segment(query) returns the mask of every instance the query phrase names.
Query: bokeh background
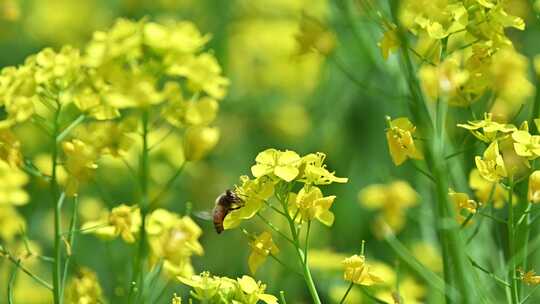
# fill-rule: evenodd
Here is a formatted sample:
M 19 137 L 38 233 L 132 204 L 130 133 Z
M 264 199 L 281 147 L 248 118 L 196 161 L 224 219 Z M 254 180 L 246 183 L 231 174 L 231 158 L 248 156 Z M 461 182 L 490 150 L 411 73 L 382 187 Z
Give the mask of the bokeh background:
M 376 238 L 372 228 L 375 211 L 362 207 L 358 199 L 358 191 L 371 183 L 386 183 L 399 179 L 409 180 L 414 187 L 426 182 L 409 163 L 397 168 L 392 164 L 384 137 L 385 117 L 406 115 L 405 85 L 401 77 L 397 58 L 383 59 L 377 44 L 382 35 L 379 26 L 363 12 L 361 6 L 350 0 L 105 0 L 83 1 L 60 0 L 0 0 L 0 67 L 21 64 L 27 56 L 47 47 L 57 48 L 66 44 L 80 46 L 89 40 L 93 31 L 107 28 L 118 18 L 193 21 L 204 32 L 212 35 L 209 47 L 215 54 L 231 84 L 227 97 L 221 102 L 217 125 L 221 131 L 220 143 L 206 160 L 187 167 L 162 206 L 177 212 L 210 210 L 219 194 L 236 183 L 240 175 L 247 174 L 258 152 L 267 148 L 290 149 L 302 154 L 318 151 L 327 153 L 329 168 L 350 179 L 347 184 L 332 185 L 325 191 L 338 195 L 333 210 L 337 218 L 332 228 L 313 225 L 311 248 L 314 277 L 325 303 L 335 301 L 347 285 L 342 281 L 339 262 L 343 256 L 358 253 L 362 240 L 367 240 L 367 258 L 384 263 L 385 270 L 408 280 L 411 303 L 425 301 L 430 295 L 420 279 L 402 265 L 396 266 L 396 255 L 386 243 Z M 81 235 L 75 249 L 75 265 L 87 266 L 97 271 L 100 282 L 110 303 L 121 303 L 133 248 L 119 241 L 103 242 L 90 235 Z M 196 271 L 206 270 L 218 275 L 237 277 L 248 272 L 247 259 L 249 248 L 245 236 L 237 229 L 219 235 L 215 233 L 211 222 L 195 219 L 204 230 L 201 242 L 205 250 L 204 256 L 193 258 Z M 97 177 L 82 200 L 80 213 L 83 218 L 98 214 L 101 207 L 133 202 L 134 196 L 133 181 L 124 169 L 112 170 L 97 170 Z M 434 256 L 427 262 L 437 269 L 437 251 L 428 195 L 417 189 L 421 196 L 419 204 L 407 211 L 407 227 L 398 235 L 402 242 L 421 257 Z M 40 202 L 39 194 L 45 190 L 35 186 L 30 204 L 18 209 L 28 222 L 27 233 L 33 244 L 43 252 L 51 252 L 52 236 L 52 214 L 48 205 Z M 268 284 L 268 290 L 275 295 L 283 289 L 291 303 L 310 303 L 309 296 L 302 280 L 269 259 L 255 276 Z M 509 33 L 517 48 L 530 58 L 540 52 L 540 24 L 530 1 L 512 0 L 509 10 L 525 19 L 528 30 Z M 49 303 L 48 293 L 20 275 L 17 284 L 17 303 Z M 314 21 L 321 29 L 317 37 L 322 48 L 317 52 L 302 45 L 301 27 Z M 156 185 L 165 183 L 172 168 L 155 166 L 151 170 Z M 185 295 L 186 289 L 176 282 L 168 284 L 160 303 L 169 303 L 173 291 Z M 163 148 L 163 157 L 173 164 L 181 157 L 181 151 Z M 253 220 L 247 229 L 259 233 L 264 227 Z M 4 300 L 6 278 L 3 274 L 0 294 Z M 285 260 L 289 255 L 286 243 L 280 243 Z M 358 293 L 351 295 L 351 303 L 360 302 Z M 36 137 L 35 146 L 26 148 L 39 150 L 40 139 Z M 466 115 L 457 110 L 455 121 Z M 0 260 L 0 269 L 7 269 L 6 262 Z M 462 165 L 470 169 L 472 161 Z

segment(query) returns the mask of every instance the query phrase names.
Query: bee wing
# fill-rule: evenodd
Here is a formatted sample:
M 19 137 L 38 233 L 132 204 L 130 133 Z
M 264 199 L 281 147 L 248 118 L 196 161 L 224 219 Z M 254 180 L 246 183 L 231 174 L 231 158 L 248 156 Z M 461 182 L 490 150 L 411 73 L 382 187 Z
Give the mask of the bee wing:
M 207 221 L 213 221 L 213 214 L 209 211 L 196 211 L 192 213 L 194 216 L 200 219 Z

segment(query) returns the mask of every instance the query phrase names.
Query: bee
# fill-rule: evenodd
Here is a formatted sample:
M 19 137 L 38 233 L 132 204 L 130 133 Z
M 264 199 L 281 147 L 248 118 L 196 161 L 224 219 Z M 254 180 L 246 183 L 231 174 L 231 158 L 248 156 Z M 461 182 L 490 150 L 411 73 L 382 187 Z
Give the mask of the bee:
M 232 190 L 228 189 L 216 198 L 214 208 L 211 214 L 205 211 L 196 213 L 197 217 L 206 220 L 212 220 L 216 231 L 219 235 L 224 230 L 223 223 L 224 219 L 229 212 L 241 208 L 245 202 Z
M 235 210 L 240 208 L 243 202 L 237 194 L 228 188 L 224 193 L 219 196 L 218 197 L 215 202 L 215 206 L 213 212 L 213 222 L 217 233 L 220 234 L 224 230 L 223 226 L 223 222 L 225 217 L 230 211 Z

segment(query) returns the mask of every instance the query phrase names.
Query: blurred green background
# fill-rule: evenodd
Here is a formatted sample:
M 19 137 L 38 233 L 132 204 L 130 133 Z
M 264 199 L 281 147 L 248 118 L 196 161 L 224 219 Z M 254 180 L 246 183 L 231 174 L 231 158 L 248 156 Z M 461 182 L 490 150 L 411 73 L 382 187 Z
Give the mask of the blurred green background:
M 205 161 L 188 166 L 163 205 L 167 209 L 183 213 L 189 201 L 194 211 L 210 210 L 219 194 L 236 183 L 240 175 L 248 173 L 257 153 L 267 148 L 290 149 L 302 154 L 319 151 L 326 153 L 330 169 L 350 179 L 348 184 L 331 185 L 324 193 L 338 195 L 333 209 L 336 219 L 334 226 L 327 228 L 317 224 L 312 232 L 312 248 L 350 255 L 359 252 L 362 240 L 367 240 L 367 258 L 381 261 L 395 269 L 396 257 L 386 244 L 374 237 L 371 229 L 375 212 L 364 208 L 358 202 L 358 191 L 368 184 L 389 182 L 398 179 L 407 179 L 417 188 L 426 182 L 409 163 L 397 168 L 392 164 L 384 137 L 385 115 L 394 117 L 406 115 L 405 87 L 395 56 L 384 62 L 377 46 L 381 33 L 378 25 L 366 16 L 356 1 L 344 0 L 118 0 L 84 1 L 62 0 L 0 0 L 0 67 L 20 64 L 29 55 L 49 46 L 56 48 L 66 44 L 78 46 L 89 40 L 93 31 L 107 29 L 116 18 L 163 20 L 191 20 L 204 32 L 212 35 L 209 47 L 216 55 L 231 83 L 228 95 L 221 103 L 217 125 L 221 131 L 220 143 Z M 89 267 L 97 271 L 106 296 L 111 303 L 120 303 L 130 264 L 127 258 L 134 249 L 120 241 L 102 242 L 89 235 L 83 235 L 74 249 L 76 265 Z M 201 240 L 206 255 L 192 259 L 196 270 L 235 278 L 249 272 L 247 266 L 249 248 L 245 236 L 238 230 L 227 231 L 219 236 L 215 233 L 211 222 L 195 219 L 204 230 Z M 268 290 L 275 295 L 283 289 L 291 303 L 310 303 L 303 280 L 289 273 L 270 259 L 255 277 L 268 284 Z M 407 228 L 398 236 L 408 247 L 420 241 L 434 244 L 436 237 L 431 218 L 429 196 L 418 190 L 423 196 L 421 203 L 407 212 Z M 124 173 L 112 174 L 98 170 L 99 185 L 93 185 L 89 191 L 93 196 L 109 205 L 132 201 L 134 193 L 130 179 Z M 518 49 L 529 57 L 540 52 L 540 28 L 529 1 L 512 0 L 511 11 L 527 20 L 528 31 L 509 33 Z M 314 259 L 314 276 L 325 303 L 335 301 L 337 292 L 346 288 L 339 269 L 339 260 L 320 252 L 321 260 Z M 52 242 L 43 235 L 51 221 L 49 207 L 33 197 L 31 203 L 19 209 L 28 221 L 28 236 L 48 252 Z M 330 53 L 323 55 L 313 51 L 303 52 L 298 39 L 301 21 L 316 20 L 326 31 Z M 174 291 L 185 294 L 186 290 L 177 282 L 168 285 L 160 303 L 168 303 Z M 27 290 L 20 294 L 18 303 L 46 303 L 37 295 L 33 300 Z M 253 220 L 249 226 L 250 232 L 260 232 L 264 227 Z M 459 121 L 467 116 L 465 112 L 456 109 L 454 119 Z M 280 242 L 283 258 L 288 256 L 287 244 Z M 156 170 L 155 180 L 165 180 L 163 171 Z M 406 266 L 400 265 L 400 276 L 407 273 Z M 428 295 L 419 291 L 418 302 Z M 463 164 L 468 172 L 472 165 L 471 161 Z M 423 284 L 419 278 L 414 278 L 419 287 Z

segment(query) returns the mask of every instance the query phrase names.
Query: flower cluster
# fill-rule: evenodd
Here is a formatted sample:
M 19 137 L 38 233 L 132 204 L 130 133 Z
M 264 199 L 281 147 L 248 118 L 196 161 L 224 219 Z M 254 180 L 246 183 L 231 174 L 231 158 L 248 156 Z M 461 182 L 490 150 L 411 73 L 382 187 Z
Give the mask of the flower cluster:
M 192 297 L 202 302 L 219 304 L 236 303 L 255 304 L 261 301 L 267 304 L 277 304 L 278 302 L 276 297 L 272 295 L 264 293 L 266 289 L 266 285 L 260 282 L 255 281 L 252 277 L 245 275 L 235 280 L 227 277 L 212 276 L 209 272 L 204 272 L 199 275 L 194 275 L 190 278 L 179 277 L 179 280 L 184 284 L 192 287 L 190 294 Z M 178 302 L 178 297 L 176 297 Z
M 145 227 L 151 254 L 151 261 L 153 265 L 157 265 L 159 261 L 163 261 L 163 266 L 169 275 L 174 276 L 178 275 L 188 277 L 195 273 L 190 260 L 193 255 L 202 255 L 204 251 L 199 241 L 202 231 L 200 227 L 188 216 L 180 216 L 163 209 L 157 209 L 147 215 Z M 120 237 L 127 243 L 134 243 L 138 237 L 142 222 L 139 208 L 122 204 L 103 214 L 99 219 L 83 223 L 81 230 L 86 233 L 94 234 L 99 237 L 108 240 Z
M 330 209 L 336 196 L 324 196 L 318 186 L 334 183 L 347 183 L 347 178 L 336 177 L 334 173 L 329 171 L 324 163 L 326 155 L 322 153 L 313 153 L 300 157 L 295 151 L 280 151 L 273 149 L 268 149 L 258 154 L 255 160 L 256 164 L 251 167 L 253 180 L 246 176 L 240 178 L 242 184 L 236 187 L 235 192 L 243 201 L 243 207 L 232 211 L 224 219 L 224 229 L 230 229 L 236 227 L 244 220 L 250 219 L 268 203 L 268 199 L 275 195 L 278 200 L 285 205 L 289 213 L 299 222 L 304 222 L 316 219 L 322 223 L 329 226 L 333 224 L 334 216 Z M 289 191 L 295 183 L 302 186 L 298 192 Z
M 505 29 L 512 28 L 519 30 L 525 30 L 525 23 L 521 18 L 511 15 L 507 10 L 507 1 L 484 1 L 438 0 L 434 1 L 418 0 L 407 0 L 402 3 L 400 13 L 400 23 L 417 38 L 413 49 L 420 61 L 419 77 L 425 94 L 433 100 L 444 98 L 452 106 L 467 106 L 476 101 L 489 90 L 495 92 L 497 96 L 496 104 L 502 104 L 512 108 L 518 107 L 533 93 L 533 87 L 527 78 L 527 61 L 525 57 L 514 50 L 512 42 L 505 33 Z M 396 34 L 396 25 L 386 21 L 384 25 L 386 31 L 380 44 L 385 59 L 391 51 L 399 46 L 400 42 Z

